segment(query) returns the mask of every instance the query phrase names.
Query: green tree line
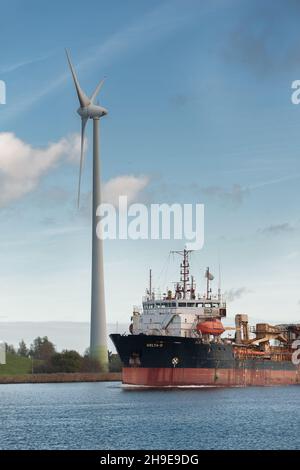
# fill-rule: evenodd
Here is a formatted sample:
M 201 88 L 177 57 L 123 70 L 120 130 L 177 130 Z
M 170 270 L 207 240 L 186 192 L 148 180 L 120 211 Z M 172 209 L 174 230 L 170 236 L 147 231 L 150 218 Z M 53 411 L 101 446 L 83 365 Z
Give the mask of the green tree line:
M 34 365 L 34 369 L 32 372 L 36 373 L 83 372 L 101 372 L 101 367 L 97 360 L 90 357 L 88 348 L 82 356 L 76 350 L 64 350 L 60 352 L 57 352 L 54 344 L 49 340 L 47 336 L 35 338 L 29 348 L 23 339 L 20 341 L 17 349 L 12 345 L 5 344 L 7 353 L 13 354 L 18 356 L 31 358 Z M 109 366 L 109 370 L 112 372 L 120 372 L 122 367 L 121 362 L 118 355 L 108 352 Z

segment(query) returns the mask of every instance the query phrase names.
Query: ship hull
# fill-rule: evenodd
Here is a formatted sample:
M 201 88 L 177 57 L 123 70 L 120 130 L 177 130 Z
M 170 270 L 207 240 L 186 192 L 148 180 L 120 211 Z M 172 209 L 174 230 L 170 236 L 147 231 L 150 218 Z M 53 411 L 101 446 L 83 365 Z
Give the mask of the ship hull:
M 122 377 L 123 383 L 127 385 L 149 387 L 173 387 L 204 386 L 227 387 L 262 386 L 300 384 L 300 367 L 293 364 L 291 360 L 272 360 L 262 357 L 241 358 L 236 356 L 234 347 L 230 344 L 226 345 L 215 343 L 205 344 L 194 338 L 166 337 L 161 336 L 139 335 L 124 336 L 115 334 L 110 336 L 113 341 L 123 363 Z
M 235 387 L 258 386 L 273 386 L 298 384 L 300 381 L 300 375 L 296 371 L 267 369 L 263 370 L 230 368 L 226 369 L 186 368 L 156 368 L 124 367 L 122 370 L 122 382 L 127 385 L 141 386 L 146 387 L 183 387 L 196 386 L 219 387 Z

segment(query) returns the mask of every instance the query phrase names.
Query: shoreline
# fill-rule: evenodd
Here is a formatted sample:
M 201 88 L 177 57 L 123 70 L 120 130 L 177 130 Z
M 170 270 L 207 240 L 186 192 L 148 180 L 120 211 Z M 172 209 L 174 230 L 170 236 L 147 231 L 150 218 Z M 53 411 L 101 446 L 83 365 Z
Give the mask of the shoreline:
M 0 384 L 12 384 L 35 383 L 64 383 L 87 382 L 122 381 L 122 372 L 109 372 L 107 373 L 71 373 L 33 374 L 11 375 L 6 375 L 0 376 Z

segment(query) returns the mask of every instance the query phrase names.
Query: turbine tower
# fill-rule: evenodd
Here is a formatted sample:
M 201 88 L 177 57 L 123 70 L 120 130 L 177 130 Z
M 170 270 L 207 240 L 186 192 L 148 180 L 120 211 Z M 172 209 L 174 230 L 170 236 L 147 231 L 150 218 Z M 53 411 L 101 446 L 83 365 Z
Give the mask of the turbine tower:
M 101 184 L 100 167 L 99 144 L 99 119 L 107 114 L 107 110 L 94 102 L 105 80 L 100 81 L 90 98 L 85 94 L 81 88 L 69 55 L 67 50 L 66 52 L 68 61 L 74 82 L 80 105 L 77 111 L 81 118 L 81 149 L 78 192 L 78 208 L 80 201 L 80 190 L 84 156 L 84 144 L 85 130 L 88 119 L 93 119 L 93 175 L 92 242 L 92 268 L 91 291 L 91 314 L 90 337 L 90 355 L 99 362 L 103 371 L 108 371 L 108 359 L 107 343 L 106 320 L 104 284 L 103 251 L 103 240 L 97 237 L 96 230 L 97 219 L 96 214 L 97 207 L 101 204 Z

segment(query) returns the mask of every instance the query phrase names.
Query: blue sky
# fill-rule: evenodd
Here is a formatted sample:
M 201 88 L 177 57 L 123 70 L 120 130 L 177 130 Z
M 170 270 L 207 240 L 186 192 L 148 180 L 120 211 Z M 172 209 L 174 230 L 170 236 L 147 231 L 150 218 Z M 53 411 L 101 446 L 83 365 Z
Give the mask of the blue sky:
M 7 104 L 0 107 L 0 260 L 0 318 L 6 321 L 88 321 L 90 308 L 90 224 L 87 208 L 91 184 L 90 143 L 83 180 L 83 205 L 79 212 L 76 208 L 76 189 L 78 178 L 78 135 L 80 123 L 76 111 L 78 105 L 64 53 L 64 47 L 69 48 L 83 88 L 89 93 L 103 76 L 108 77 L 100 95 L 101 102 L 110 112 L 101 122 L 101 143 L 103 178 L 105 183 L 121 176 L 147 179 L 145 189 L 135 195 L 137 200 L 152 202 L 198 202 L 205 204 L 205 247 L 191 260 L 200 291 L 204 288 L 204 271 L 208 264 L 215 273 L 221 260 L 222 284 L 229 297 L 229 315 L 246 312 L 256 320 L 279 321 L 299 320 L 300 301 L 299 288 L 299 192 L 300 170 L 298 136 L 300 121 L 300 107 L 291 103 L 291 82 L 300 78 L 299 27 L 300 5 L 295 1 L 212 0 L 208 1 L 179 0 L 167 1 L 96 1 L 48 2 L 11 0 L 1 2 L 1 30 L 0 79 L 7 83 Z M 171 261 L 168 272 L 160 276 L 170 249 L 179 249 L 183 246 L 173 241 L 108 241 L 105 248 L 107 316 L 110 322 L 129 320 L 132 304 L 138 304 L 145 288 L 148 268 L 152 267 L 156 284 L 177 280 L 177 264 Z

